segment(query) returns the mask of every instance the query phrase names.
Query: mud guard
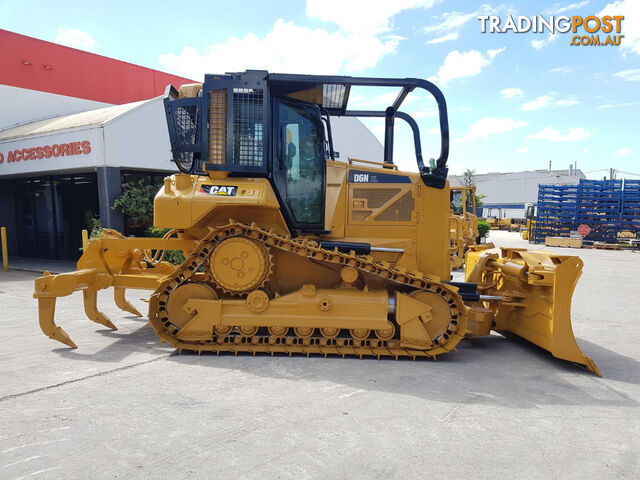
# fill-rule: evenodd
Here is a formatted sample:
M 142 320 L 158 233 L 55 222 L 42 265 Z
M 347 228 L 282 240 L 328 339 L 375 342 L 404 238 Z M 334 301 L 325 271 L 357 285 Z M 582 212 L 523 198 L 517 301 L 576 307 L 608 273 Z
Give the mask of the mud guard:
M 503 301 L 490 301 L 483 304 L 494 311 L 492 329 L 498 332 L 510 332 L 550 352 L 554 357 L 583 365 L 590 371 L 600 376 L 600 372 L 592 359 L 583 353 L 576 341 L 571 324 L 571 303 L 574 290 L 582 271 L 583 263 L 579 257 L 560 255 L 544 251 L 531 251 L 515 249 L 503 249 L 500 256 L 496 253 L 484 251 L 470 251 L 467 256 L 466 275 L 467 281 L 478 283 L 478 289 L 482 295 L 501 297 Z

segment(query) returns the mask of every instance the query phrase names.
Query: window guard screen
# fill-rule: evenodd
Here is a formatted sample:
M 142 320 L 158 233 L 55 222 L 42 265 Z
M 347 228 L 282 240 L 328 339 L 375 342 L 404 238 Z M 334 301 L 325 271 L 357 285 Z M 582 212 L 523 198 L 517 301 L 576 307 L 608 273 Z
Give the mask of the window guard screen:
M 264 144 L 264 118 L 263 91 L 259 89 L 233 88 L 233 165 L 253 167 L 259 167 L 263 165 L 264 158 L 263 154 Z

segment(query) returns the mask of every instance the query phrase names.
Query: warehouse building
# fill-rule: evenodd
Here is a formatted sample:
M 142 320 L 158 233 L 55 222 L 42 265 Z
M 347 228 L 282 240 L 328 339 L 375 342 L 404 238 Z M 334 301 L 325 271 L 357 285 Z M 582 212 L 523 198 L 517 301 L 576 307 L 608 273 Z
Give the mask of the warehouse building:
M 0 29 L 0 62 L 3 67 L 0 71 L 0 135 L 0 226 L 6 226 L 11 256 L 76 259 L 81 245 L 81 230 L 88 227 L 88 218 L 99 218 L 102 226 L 125 232 L 122 215 L 111 207 L 120 194 L 122 182 L 157 182 L 167 174 L 176 171 L 171 154 L 162 96 L 167 85 L 177 86 L 195 81 L 143 67 L 6 31 Z M 343 158 L 381 158 L 383 148 L 379 141 L 358 119 L 337 117 L 332 123 L 335 147 Z
M 14 33 L 0 29 L 0 61 L 3 67 L 0 71 L 0 175 L 0 225 L 7 226 L 10 255 L 76 259 L 81 242 L 80 231 L 87 227 L 87 217 L 100 217 L 104 226 L 123 229 L 122 215 L 109 207 L 119 195 L 122 177 L 161 176 L 173 170 L 160 95 L 168 84 L 192 83 L 188 79 Z
M 478 195 L 484 195 L 482 208 L 478 210 L 478 214 L 483 217 L 514 218 L 524 218 L 525 204 L 530 203 L 536 206 L 538 194 L 538 186 L 542 184 L 554 184 L 559 185 L 576 184 L 586 177 L 582 171 L 571 166 L 566 170 L 537 170 L 506 173 L 497 173 L 477 174 L 473 175 L 472 180 Z M 462 175 L 450 177 L 450 185 L 455 186 L 464 186 L 466 178 Z

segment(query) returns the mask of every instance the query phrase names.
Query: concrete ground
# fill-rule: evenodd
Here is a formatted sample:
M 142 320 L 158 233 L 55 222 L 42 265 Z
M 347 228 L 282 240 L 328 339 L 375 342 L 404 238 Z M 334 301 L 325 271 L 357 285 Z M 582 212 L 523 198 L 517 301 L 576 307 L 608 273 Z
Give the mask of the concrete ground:
M 60 260 L 44 259 L 20 257 L 9 257 L 8 260 L 10 269 L 17 271 L 28 271 L 41 273 L 44 271 L 48 271 L 53 274 L 74 271 L 76 268 L 76 261 Z
M 563 362 L 524 341 L 499 335 L 465 340 L 455 352 L 433 361 L 389 360 L 251 356 L 177 355 L 173 349 L 159 344 L 145 320 L 117 311 L 107 291 L 100 294 L 100 307 L 121 328 L 116 332 L 108 331 L 85 319 L 79 293 L 58 301 L 57 319 L 81 348 L 72 350 L 43 336 L 37 326 L 36 303 L 31 297 L 35 273 L 0 271 L 0 379 L 0 479 L 163 478 L 486 478 L 497 479 L 640 478 L 640 316 L 638 308 L 640 252 L 554 249 L 583 257 L 585 268 L 573 299 L 573 329 L 583 350 L 594 359 L 604 376 L 599 378 L 574 365 Z M 493 231 L 490 239 L 498 244 L 528 246 L 514 234 Z M 141 293 L 129 292 L 131 299 L 142 311 Z

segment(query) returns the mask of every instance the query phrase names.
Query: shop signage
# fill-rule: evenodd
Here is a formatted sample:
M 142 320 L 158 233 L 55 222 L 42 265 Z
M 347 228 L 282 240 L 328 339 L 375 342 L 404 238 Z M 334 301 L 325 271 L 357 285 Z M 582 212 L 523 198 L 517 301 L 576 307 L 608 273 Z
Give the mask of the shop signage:
M 67 143 L 53 144 L 13 150 L 5 152 L 0 152 L 0 164 L 42 159 L 80 155 L 86 155 L 91 153 L 91 143 L 87 140 Z

